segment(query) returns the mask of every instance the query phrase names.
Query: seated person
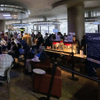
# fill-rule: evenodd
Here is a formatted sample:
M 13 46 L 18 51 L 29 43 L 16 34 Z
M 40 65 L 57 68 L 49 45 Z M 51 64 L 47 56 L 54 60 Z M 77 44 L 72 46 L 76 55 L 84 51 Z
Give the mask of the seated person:
M 8 54 L 7 53 L 7 48 L 8 47 L 4 46 L 2 48 L 2 54 L 0 54 L 0 79 L 4 79 L 5 77 L 5 72 L 11 65 L 14 60 L 15 59 L 11 58 L 13 57 Z
M 19 50 L 15 43 L 13 41 L 11 44 L 11 48 L 8 53 L 8 54 L 12 55 L 13 58 L 17 57 L 18 59 L 19 55 Z
M 11 41 L 12 40 L 8 39 L 7 46 L 7 47 L 9 51 L 11 47 Z
M 30 50 L 29 54 L 28 55 L 28 59 L 32 59 L 37 52 L 37 49 L 35 47 L 31 47 Z
M 46 57 L 46 52 L 44 50 L 44 46 L 39 46 L 39 48 L 38 53 L 32 58 L 34 59 L 26 59 L 26 68 L 28 71 L 29 72 L 33 71 L 32 70 L 30 63 L 30 61 L 37 62 L 45 61 L 47 56 Z
M 5 40 L 3 39 L 5 38 L 1 38 L 1 45 L 6 46 L 7 44 Z

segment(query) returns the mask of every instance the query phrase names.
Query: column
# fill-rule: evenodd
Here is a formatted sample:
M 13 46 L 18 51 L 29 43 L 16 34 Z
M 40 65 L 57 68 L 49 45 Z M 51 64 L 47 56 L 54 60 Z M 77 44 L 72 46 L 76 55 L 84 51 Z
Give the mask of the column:
M 80 42 L 81 42 L 82 36 L 83 36 L 85 32 L 84 23 L 85 23 L 84 20 L 84 8 L 83 4 L 79 4 L 79 5 L 72 7 L 68 8 L 68 34 L 70 32 L 74 32 L 76 36 L 76 37 L 79 41 Z
M 5 33 L 5 21 L 4 20 L 0 20 L 0 32 L 4 31 Z

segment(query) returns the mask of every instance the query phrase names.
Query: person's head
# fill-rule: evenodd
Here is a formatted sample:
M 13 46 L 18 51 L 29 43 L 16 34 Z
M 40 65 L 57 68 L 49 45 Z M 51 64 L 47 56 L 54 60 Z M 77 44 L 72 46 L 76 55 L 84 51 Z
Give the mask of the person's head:
M 41 37 L 41 34 L 42 33 L 38 32 L 38 38 Z
M 48 36 L 48 33 L 45 33 L 46 36 Z
M 22 34 L 25 32 L 21 31 Z
M 14 42 L 14 37 L 12 37 L 11 40 L 11 42 Z
M 43 52 L 44 50 L 44 46 L 41 46 L 40 44 L 39 48 L 39 52 Z
M 86 39 L 86 36 L 84 34 L 83 39 Z
M 27 35 L 27 33 L 24 34 Z
M 2 46 L 2 54 L 6 52 L 7 52 L 7 47 L 6 46 Z
M 32 35 L 34 35 L 34 32 L 32 32 Z
M 66 36 L 66 33 L 64 33 L 64 36 Z
M 73 36 L 73 41 L 76 41 L 76 36 Z
M 11 42 L 11 46 L 13 47 L 16 46 L 15 42 Z

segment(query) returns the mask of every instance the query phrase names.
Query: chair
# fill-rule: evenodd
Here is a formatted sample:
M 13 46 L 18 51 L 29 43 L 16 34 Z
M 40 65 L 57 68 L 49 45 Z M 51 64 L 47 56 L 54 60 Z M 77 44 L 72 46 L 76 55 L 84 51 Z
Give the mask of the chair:
M 33 82 L 33 88 L 34 92 L 36 92 L 44 94 L 48 94 L 50 84 L 52 73 L 52 68 L 49 68 L 45 67 L 47 68 L 46 73 L 45 75 L 39 75 L 34 73 Z M 62 83 L 61 72 L 60 68 L 57 67 L 56 72 L 54 77 L 53 88 L 52 86 L 51 96 L 57 97 L 57 98 L 61 97 L 62 87 Z
M 10 73 L 11 69 L 14 65 L 12 63 L 11 65 L 5 72 L 5 74 L 6 78 L 2 80 L 3 79 L 0 79 L 0 83 L 7 83 L 8 96 L 9 99 L 9 89 L 10 77 Z
M 50 58 L 47 56 L 46 60 L 41 62 L 35 63 L 33 62 L 35 61 L 30 61 L 30 63 L 32 67 L 32 69 L 37 68 L 42 68 L 40 69 L 46 68 L 50 67 Z M 44 70 L 45 70 L 46 69 L 44 69 Z

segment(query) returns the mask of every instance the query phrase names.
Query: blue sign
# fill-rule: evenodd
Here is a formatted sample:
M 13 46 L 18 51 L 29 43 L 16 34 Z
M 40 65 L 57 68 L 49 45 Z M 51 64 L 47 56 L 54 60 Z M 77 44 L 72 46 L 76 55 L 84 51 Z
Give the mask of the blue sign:
M 87 61 L 88 75 L 91 76 L 96 76 L 96 74 L 95 69 L 100 68 L 100 33 L 87 33 L 86 36 L 87 50 Z

